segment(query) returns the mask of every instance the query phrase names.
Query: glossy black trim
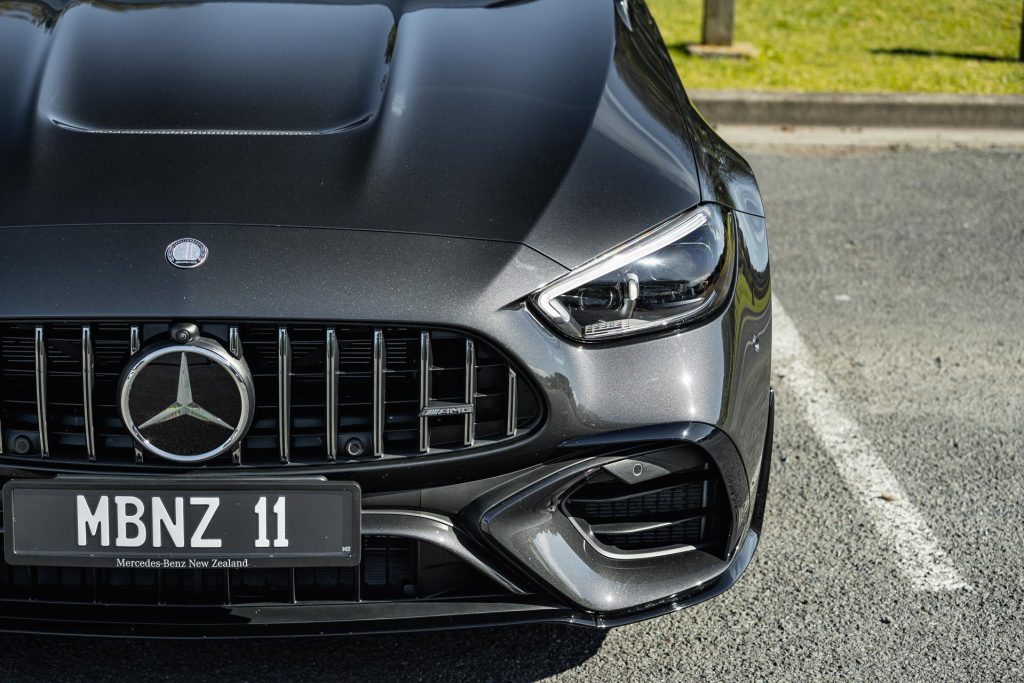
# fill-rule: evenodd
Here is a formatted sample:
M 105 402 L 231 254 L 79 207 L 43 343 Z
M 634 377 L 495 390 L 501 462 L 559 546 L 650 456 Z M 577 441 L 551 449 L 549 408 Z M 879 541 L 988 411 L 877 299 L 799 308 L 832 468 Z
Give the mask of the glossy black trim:
M 740 550 L 722 573 L 696 591 L 642 609 L 616 614 L 595 614 L 582 612 L 538 596 L 470 601 L 442 601 L 406 603 L 364 603 L 357 605 L 316 605 L 205 607 L 172 607 L 88 606 L 38 603 L 28 604 L 0 602 L 0 632 L 101 637 L 118 637 L 160 639 L 191 639 L 297 637 L 405 632 L 489 627 L 518 624 L 558 623 L 604 629 L 626 625 L 678 611 L 712 598 L 731 588 L 747 569 L 758 542 L 758 534 L 751 529 Z
M 760 534 L 762 529 L 767 499 L 772 460 L 772 455 L 774 436 L 775 406 L 775 393 L 772 389 L 769 410 L 768 423 L 760 472 L 758 478 L 758 487 L 754 506 L 751 513 L 750 528 Z

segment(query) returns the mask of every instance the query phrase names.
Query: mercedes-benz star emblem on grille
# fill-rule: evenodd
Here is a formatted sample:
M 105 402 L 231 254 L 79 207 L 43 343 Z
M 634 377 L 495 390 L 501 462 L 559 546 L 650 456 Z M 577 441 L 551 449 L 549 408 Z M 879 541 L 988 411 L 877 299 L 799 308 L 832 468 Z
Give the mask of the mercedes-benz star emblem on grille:
M 187 357 L 185 353 L 181 353 L 180 369 L 177 390 L 177 397 L 175 402 L 139 426 L 140 432 L 151 426 L 158 425 L 182 417 L 190 417 L 217 425 L 229 430 L 234 428 L 220 418 L 195 403 L 193 399 Z
M 162 344 L 141 352 L 126 369 L 121 380 L 120 399 L 121 416 L 132 435 L 144 449 L 172 461 L 190 463 L 211 459 L 234 448 L 251 424 L 254 401 L 253 381 L 245 361 L 234 357 L 215 341 L 202 337 L 190 344 Z
M 204 243 L 194 238 L 181 238 L 168 245 L 165 251 L 166 258 L 174 266 L 180 268 L 196 268 L 206 261 L 209 251 Z

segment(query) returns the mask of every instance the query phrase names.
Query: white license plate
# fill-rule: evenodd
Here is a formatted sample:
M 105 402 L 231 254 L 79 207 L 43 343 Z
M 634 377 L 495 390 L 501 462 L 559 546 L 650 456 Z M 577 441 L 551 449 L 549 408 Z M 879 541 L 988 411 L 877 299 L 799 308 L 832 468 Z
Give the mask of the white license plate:
M 52 480 L 14 480 L 4 485 L 5 560 L 10 564 L 58 565 L 145 568 L 192 568 L 298 566 L 352 566 L 360 560 L 360 489 L 355 483 L 318 480 L 218 480 L 174 482 L 164 480 L 72 479 L 59 478 Z

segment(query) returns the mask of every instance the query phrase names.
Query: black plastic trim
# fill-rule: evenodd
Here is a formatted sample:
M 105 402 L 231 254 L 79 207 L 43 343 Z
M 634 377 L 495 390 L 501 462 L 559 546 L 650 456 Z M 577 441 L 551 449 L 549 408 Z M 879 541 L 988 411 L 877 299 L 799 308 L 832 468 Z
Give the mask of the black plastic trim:
M 58 635 L 160 639 L 212 639 L 225 638 L 318 636 L 458 629 L 518 624 L 559 623 L 603 629 L 616 627 L 668 614 L 700 603 L 726 591 L 736 583 L 748 567 L 758 542 L 758 534 L 751 529 L 735 556 L 722 573 L 695 591 L 637 610 L 605 614 L 583 612 L 537 596 L 470 601 L 436 601 L 334 605 L 251 605 L 228 607 L 123 607 L 0 602 L 0 632 L 19 633 L 41 633 Z

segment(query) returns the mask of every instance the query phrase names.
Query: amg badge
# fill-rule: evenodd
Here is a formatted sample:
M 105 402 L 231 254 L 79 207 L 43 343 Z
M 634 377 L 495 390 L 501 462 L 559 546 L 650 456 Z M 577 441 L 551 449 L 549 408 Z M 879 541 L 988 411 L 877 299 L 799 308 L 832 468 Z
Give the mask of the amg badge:
M 161 344 L 137 355 L 122 376 L 120 394 L 120 413 L 128 429 L 141 446 L 152 453 L 176 462 L 193 463 L 208 460 L 233 448 L 245 434 L 252 420 L 254 393 L 252 378 L 244 359 L 235 358 L 216 342 L 205 337 L 188 344 Z
M 475 410 L 472 404 L 467 403 L 463 404 L 443 404 L 429 405 L 421 410 L 419 414 L 420 417 L 435 417 L 472 414 Z

